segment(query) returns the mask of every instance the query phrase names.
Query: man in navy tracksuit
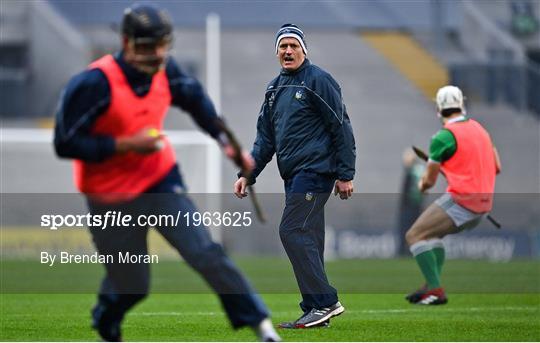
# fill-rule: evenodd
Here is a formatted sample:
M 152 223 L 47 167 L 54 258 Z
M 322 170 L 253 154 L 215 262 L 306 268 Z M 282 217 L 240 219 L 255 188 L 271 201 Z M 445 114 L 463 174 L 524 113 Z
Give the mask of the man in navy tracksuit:
M 122 26 L 122 51 L 114 56 L 107 55 L 93 62 L 88 69 L 77 75 L 69 82 L 63 94 L 57 114 L 54 141 L 57 154 L 61 157 L 74 159 L 75 184 L 86 197 L 92 215 L 104 215 L 115 211 L 136 218 L 141 215 L 175 215 L 179 213 L 195 213 L 197 209 L 186 194 L 173 149 L 167 138 L 160 134 L 165 116 L 171 104 L 188 111 L 198 125 L 219 142 L 227 155 L 234 160 L 235 152 L 222 132 L 223 124 L 217 116 L 215 109 L 199 82 L 183 73 L 172 58 L 167 58 L 172 36 L 172 24 L 165 12 L 149 5 L 135 5 L 125 10 Z M 266 307 L 219 244 L 213 242 L 206 228 L 192 224 L 181 223 L 178 227 L 156 226 L 157 230 L 205 280 L 218 295 L 233 327 L 251 326 L 263 341 L 280 341 L 270 322 Z M 127 311 L 147 295 L 149 288 L 149 263 L 124 264 L 116 261 L 105 263 L 106 273 L 99 294 L 97 303 L 92 312 L 94 327 L 105 341 L 121 341 L 121 324 Z M 138 255 L 147 254 L 147 226 L 106 227 L 89 227 L 98 254 L 116 256 L 127 253 Z M 253 164 L 248 153 L 241 155 L 242 165 L 249 169 Z
M 234 186 L 235 194 L 241 198 L 247 195 L 245 191 L 247 185 L 252 183 L 276 153 L 280 173 L 285 183 L 286 204 L 280 226 L 280 237 L 293 268 L 302 296 L 301 308 L 304 313 L 298 320 L 280 324 L 281 328 L 307 328 L 328 325 L 329 319 L 342 313 L 345 309 L 338 300 L 337 292 L 328 282 L 324 267 L 324 206 L 333 190 L 343 199 L 350 197 L 353 191 L 352 181 L 355 173 L 355 144 L 352 128 L 342 99 L 340 87 L 331 75 L 311 63 L 306 57 L 307 50 L 303 33 L 295 24 L 284 24 L 276 34 L 275 50 L 282 68 L 280 75 L 268 84 L 257 125 L 257 135 L 252 152 L 256 165 L 250 180 L 241 175 Z

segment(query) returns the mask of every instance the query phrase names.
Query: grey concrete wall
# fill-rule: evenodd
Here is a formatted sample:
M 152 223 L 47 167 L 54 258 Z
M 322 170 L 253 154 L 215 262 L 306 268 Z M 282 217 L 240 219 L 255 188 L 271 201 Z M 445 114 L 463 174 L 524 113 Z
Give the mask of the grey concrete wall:
M 39 1 L 29 3 L 29 22 L 30 74 L 29 93 L 30 115 L 42 117 L 52 116 L 61 90 L 72 75 L 82 70 L 90 60 L 90 47 L 85 38 L 46 2 Z

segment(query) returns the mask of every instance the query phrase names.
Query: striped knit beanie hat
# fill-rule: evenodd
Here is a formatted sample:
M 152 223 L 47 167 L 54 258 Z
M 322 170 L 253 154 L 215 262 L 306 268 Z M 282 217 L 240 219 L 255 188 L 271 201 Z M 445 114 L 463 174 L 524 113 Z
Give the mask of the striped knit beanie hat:
M 284 38 L 294 38 L 298 40 L 303 50 L 304 54 L 308 55 L 307 54 L 307 50 L 305 41 L 305 37 L 303 31 L 295 25 L 288 23 L 290 24 L 285 24 L 281 26 L 281 27 L 276 34 L 275 47 L 276 54 L 277 54 L 280 41 Z

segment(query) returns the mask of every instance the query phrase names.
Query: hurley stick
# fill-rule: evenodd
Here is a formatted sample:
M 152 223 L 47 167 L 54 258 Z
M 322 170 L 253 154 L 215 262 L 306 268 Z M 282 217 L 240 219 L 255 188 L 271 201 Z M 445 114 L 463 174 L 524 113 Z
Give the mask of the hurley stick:
M 248 168 L 244 165 L 242 157 L 242 149 L 240 144 L 236 137 L 233 133 L 227 126 L 221 118 L 215 121 L 217 125 L 222 131 L 226 135 L 229 142 L 234 151 L 234 163 L 242 170 L 242 174 L 246 179 L 250 180 L 251 172 Z M 266 221 L 266 217 L 259 202 L 254 189 L 253 185 L 247 185 L 248 192 L 256 214 L 260 222 L 265 223 Z

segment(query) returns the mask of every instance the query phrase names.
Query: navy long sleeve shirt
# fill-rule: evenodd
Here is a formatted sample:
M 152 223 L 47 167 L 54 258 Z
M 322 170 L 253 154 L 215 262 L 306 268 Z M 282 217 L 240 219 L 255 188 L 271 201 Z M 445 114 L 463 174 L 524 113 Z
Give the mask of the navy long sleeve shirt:
M 100 69 L 88 69 L 73 77 L 62 92 L 56 115 L 56 123 L 54 135 L 54 143 L 57 154 L 61 157 L 77 159 L 94 162 L 102 161 L 115 153 L 115 141 L 113 137 L 105 135 L 96 135 L 89 133 L 98 117 L 106 112 L 111 102 L 111 91 L 107 78 Z M 220 130 L 215 123 L 217 114 L 213 105 L 199 81 L 185 74 L 171 57 L 166 64 L 165 70 L 169 83 L 172 100 L 172 105 L 180 108 L 189 113 L 196 123 L 205 131 L 215 138 L 219 136 Z M 125 62 L 123 55 L 120 51 L 114 57 L 121 68 L 134 92 L 139 96 L 144 96 L 149 92 L 153 77 L 139 71 Z

